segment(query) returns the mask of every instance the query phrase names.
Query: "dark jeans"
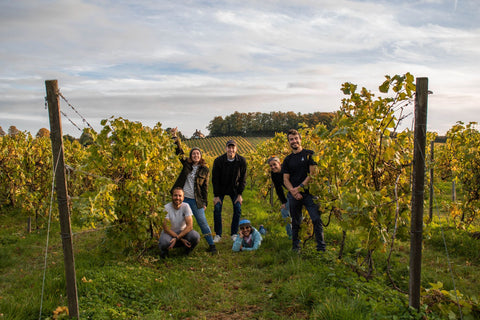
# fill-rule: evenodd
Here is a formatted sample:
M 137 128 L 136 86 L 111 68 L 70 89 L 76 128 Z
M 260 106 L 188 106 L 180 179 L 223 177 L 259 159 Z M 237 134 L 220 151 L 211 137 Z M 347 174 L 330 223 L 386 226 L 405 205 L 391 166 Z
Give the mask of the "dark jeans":
M 303 199 L 297 201 L 289 192 L 287 196 L 290 206 L 290 213 L 292 220 L 292 243 L 293 249 L 298 249 L 300 246 L 299 234 L 300 226 L 302 219 L 302 206 L 304 206 L 308 212 L 312 222 L 316 241 L 317 243 L 317 250 L 325 251 L 326 245 L 324 240 L 323 227 L 320 215 L 318 211 L 318 207 L 315 203 L 311 194 L 307 193 L 302 193 Z
M 234 203 L 234 202 L 238 195 L 232 196 L 234 195 L 229 195 L 232 201 L 233 207 L 233 214 L 231 228 L 231 235 L 238 234 L 239 223 L 241 215 L 241 203 Z M 223 202 L 225 195 L 219 197 L 221 201 L 214 206 L 214 228 L 215 234 L 221 236 L 222 234 L 222 218 L 221 214 L 222 210 Z

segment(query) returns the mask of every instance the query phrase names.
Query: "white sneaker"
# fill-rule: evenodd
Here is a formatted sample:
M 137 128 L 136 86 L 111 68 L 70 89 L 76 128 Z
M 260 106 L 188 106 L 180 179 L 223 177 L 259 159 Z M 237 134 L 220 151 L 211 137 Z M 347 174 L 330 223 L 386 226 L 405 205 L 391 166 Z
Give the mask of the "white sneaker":
M 236 234 L 235 234 L 231 236 L 232 241 L 236 242 L 234 241 L 236 240 L 238 235 Z
M 214 243 L 220 242 L 221 240 L 221 236 L 219 235 L 215 235 L 214 239 L 213 240 Z

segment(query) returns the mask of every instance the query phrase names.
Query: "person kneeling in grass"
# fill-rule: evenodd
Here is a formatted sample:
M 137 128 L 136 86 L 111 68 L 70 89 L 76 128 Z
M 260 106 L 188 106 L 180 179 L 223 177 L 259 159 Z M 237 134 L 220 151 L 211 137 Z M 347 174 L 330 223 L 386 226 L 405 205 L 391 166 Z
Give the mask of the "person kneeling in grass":
M 184 193 L 182 187 L 175 187 L 172 191 L 172 201 L 165 206 L 166 214 L 163 224 L 163 230 L 159 239 L 159 247 L 161 251 L 160 258 L 165 258 L 169 251 L 175 247 L 185 247 L 185 252 L 187 255 L 195 248 L 199 241 L 200 237 L 199 233 L 193 229 L 193 225 L 192 212 L 190 207 L 187 203 L 183 202 L 184 198 Z
M 239 221 L 239 235 L 234 242 L 232 248 L 233 252 L 244 251 L 251 251 L 256 250 L 261 246 L 262 237 L 259 231 L 252 227 L 250 221 L 246 219 Z

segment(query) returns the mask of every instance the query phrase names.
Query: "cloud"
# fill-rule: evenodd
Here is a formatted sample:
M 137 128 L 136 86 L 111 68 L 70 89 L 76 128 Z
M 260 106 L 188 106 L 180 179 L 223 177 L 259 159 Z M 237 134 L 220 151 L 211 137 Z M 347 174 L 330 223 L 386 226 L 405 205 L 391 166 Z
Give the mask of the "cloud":
M 98 128 L 100 120 L 114 115 L 151 125 L 159 121 L 168 126 L 177 126 L 188 135 L 199 129 L 205 132 L 209 121 L 218 115 L 224 116 L 237 111 L 293 111 L 298 112 L 329 111 L 337 109 L 342 98 L 340 87 L 343 82 L 352 82 L 375 91 L 385 75 L 410 72 L 416 76 L 428 76 L 434 94 L 431 98 L 431 129 L 445 130 L 457 120 L 478 119 L 474 107 L 479 99 L 476 88 L 480 85 L 480 66 L 478 60 L 480 49 L 480 7 L 475 0 L 454 2 L 445 0 L 391 2 L 342 0 L 258 1 L 139 1 L 133 2 L 68 0 L 36 1 L 0 2 L 0 114 L 0 125 L 5 128 L 12 124 L 36 132 L 41 127 L 49 127 L 44 107 L 45 79 L 58 79 L 61 92 Z M 453 103 L 459 111 L 445 117 Z M 75 130 L 64 120 L 64 130 Z

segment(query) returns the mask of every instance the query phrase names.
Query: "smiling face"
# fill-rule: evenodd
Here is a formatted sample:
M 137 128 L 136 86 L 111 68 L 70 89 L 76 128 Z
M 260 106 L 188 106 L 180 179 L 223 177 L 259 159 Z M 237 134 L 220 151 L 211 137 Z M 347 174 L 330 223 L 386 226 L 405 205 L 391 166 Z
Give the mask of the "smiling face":
M 172 195 L 172 202 L 175 209 L 178 209 L 183 201 L 184 199 L 184 193 L 182 189 L 174 189 Z
M 281 170 L 281 165 L 278 161 L 274 160 L 271 160 L 269 163 L 270 168 L 272 172 L 277 173 L 279 173 Z
M 252 231 L 251 226 L 249 225 L 242 225 L 239 227 L 244 237 L 250 236 L 249 235 Z
M 300 151 L 301 149 L 301 140 L 300 135 L 296 134 L 292 134 L 288 135 L 288 141 L 291 147 L 294 151 Z
M 191 152 L 191 160 L 194 164 L 198 164 L 198 163 L 201 159 L 201 154 L 199 150 L 196 149 Z
M 237 148 L 236 145 L 231 144 L 226 147 L 226 151 L 228 159 L 234 159 L 237 152 Z

